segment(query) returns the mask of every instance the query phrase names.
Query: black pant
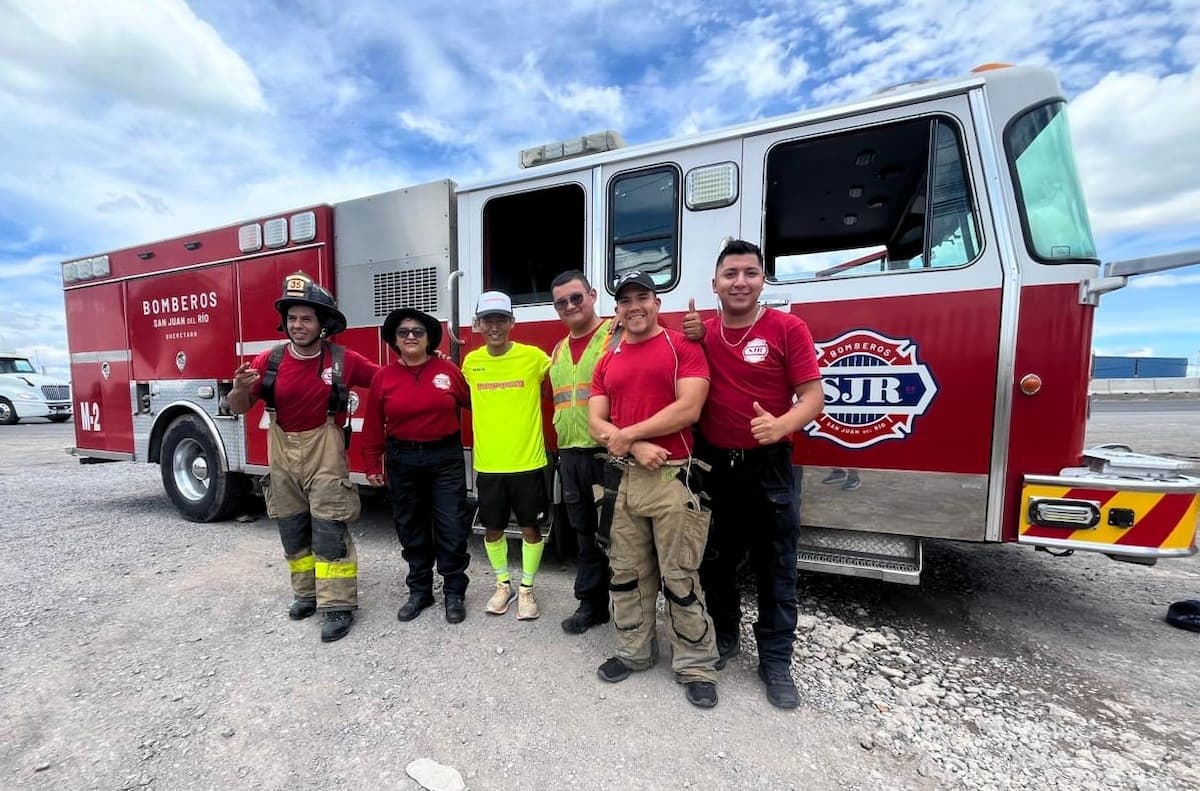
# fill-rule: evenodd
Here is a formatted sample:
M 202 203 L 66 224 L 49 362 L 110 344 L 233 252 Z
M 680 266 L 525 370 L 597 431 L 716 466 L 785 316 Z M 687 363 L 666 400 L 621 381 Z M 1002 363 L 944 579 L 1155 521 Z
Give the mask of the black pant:
M 761 665 L 790 665 L 797 619 L 797 550 L 799 527 L 790 444 L 783 443 L 745 451 L 731 451 L 700 444 L 696 454 L 714 467 L 706 477 L 706 489 L 712 499 L 713 521 L 707 550 L 699 573 L 718 637 L 736 635 L 741 617 L 740 597 L 737 587 L 737 568 L 748 550 L 755 577 L 760 615 L 754 627 Z
M 597 504 L 593 495 L 593 484 L 603 485 L 604 462 L 595 456 L 603 449 L 560 449 L 560 478 L 563 499 L 569 522 L 576 532 L 578 548 L 577 572 L 573 591 L 577 600 L 599 612 L 606 612 L 608 608 L 609 567 L 607 558 L 596 542 L 597 520 Z
M 385 457 L 395 529 L 402 548 L 402 555 L 410 567 L 405 581 L 412 595 L 432 594 L 434 560 L 443 578 L 445 595 L 464 595 L 468 584 L 467 568 L 469 564 L 468 540 L 470 528 L 466 520 L 466 484 L 463 448 L 456 437 L 422 447 L 389 439 Z

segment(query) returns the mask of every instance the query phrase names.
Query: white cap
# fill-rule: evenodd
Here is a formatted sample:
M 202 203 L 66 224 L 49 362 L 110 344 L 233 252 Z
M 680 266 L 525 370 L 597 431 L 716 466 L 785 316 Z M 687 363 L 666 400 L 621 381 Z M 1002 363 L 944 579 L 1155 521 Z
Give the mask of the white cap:
M 481 294 L 477 304 L 475 315 L 478 318 L 492 314 L 502 314 L 513 318 L 512 302 L 509 296 L 499 291 L 489 291 Z

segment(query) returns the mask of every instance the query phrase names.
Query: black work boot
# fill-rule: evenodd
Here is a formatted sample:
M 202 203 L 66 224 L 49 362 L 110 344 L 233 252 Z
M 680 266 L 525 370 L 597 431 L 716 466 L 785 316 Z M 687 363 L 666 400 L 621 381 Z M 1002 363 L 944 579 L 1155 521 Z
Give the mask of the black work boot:
M 779 708 L 788 709 L 795 709 L 800 705 L 799 696 L 790 672 L 790 668 L 785 665 L 773 665 L 767 666 L 760 664 L 758 668 L 758 675 L 765 685 L 767 697 L 771 704 Z
M 606 607 L 598 608 L 586 602 L 581 602 L 576 611 L 561 622 L 562 629 L 569 634 L 582 634 L 593 626 L 604 624 L 609 621 L 609 614 Z
M 728 660 L 736 656 L 740 653 L 740 634 L 736 631 L 730 634 L 717 633 L 716 642 L 718 653 L 718 658 L 714 666 L 718 670 L 722 670 L 726 665 Z
M 288 613 L 289 618 L 293 620 L 302 620 L 311 616 L 316 612 L 317 607 L 315 599 L 295 599 L 289 608 Z
M 445 594 L 445 615 L 446 621 L 452 624 L 460 623 L 466 619 L 465 597 L 461 594 Z
M 397 619 L 402 622 L 410 621 L 417 617 L 422 611 L 433 604 L 434 600 L 432 594 L 420 594 L 412 593 L 407 600 L 399 609 L 397 613 Z
M 354 617 L 352 611 L 326 611 L 321 632 L 321 642 L 328 642 L 336 641 L 344 637 L 350 630 Z
M 718 701 L 716 686 L 713 682 L 697 680 L 684 683 L 686 700 L 696 706 L 703 708 L 711 708 L 716 706 Z

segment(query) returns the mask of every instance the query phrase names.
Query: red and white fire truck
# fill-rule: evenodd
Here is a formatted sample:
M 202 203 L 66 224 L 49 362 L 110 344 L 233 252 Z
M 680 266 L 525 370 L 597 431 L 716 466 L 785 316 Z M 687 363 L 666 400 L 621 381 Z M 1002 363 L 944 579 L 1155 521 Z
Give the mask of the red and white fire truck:
M 66 262 L 63 271 L 76 415 L 76 454 L 86 460 L 133 460 L 159 464 L 167 494 L 190 520 L 224 518 L 268 462 L 263 407 L 235 417 L 222 405 L 236 365 L 280 341 L 273 305 L 285 275 L 301 269 L 334 291 L 351 327 L 338 340 L 382 363 L 392 358 L 377 329 L 392 308 L 414 306 L 448 322 L 454 356 L 481 343 L 470 327 L 471 310 L 481 290 L 502 289 L 514 298 L 517 339 L 549 348 L 564 332 L 551 304 L 550 281 L 561 270 L 580 268 L 600 287 L 600 310 L 612 312 L 611 283 L 624 271 L 641 268 L 660 283 L 664 324 L 679 326 L 691 297 L 709 316 L 717 305 L 710 284 L 716 254 L 727 236 L 760 242 L 768 275 L 763 304 L 803 316 L 817 341 L 827 409 L 795 440 L 795 461 L 803 467 L 801 567 L 911 582 L 920 576 L 922 539 L 1024 543 L 1043 548 L 1096 551 L 1139 563 L 1192 554 L 1200 507 L 1200 479 L 1187 460 L 1140 455 L 1123 448 L 1084 449 L 1092 323 L 1098 298 L 1133 275 L 1194 262 L 1190 255 L 1100 265 L 1076 171 L 1061 88 L 1052 73 L 1031 67 L 984 67 L 962 78 L 898 86 L 859 101 L 652 144 L 624 147 L 615 132 L 592 135 L 524 151 L 517 175 L 464 186 L 445 180 L 338 203 L 267 215 L 233 225 Z

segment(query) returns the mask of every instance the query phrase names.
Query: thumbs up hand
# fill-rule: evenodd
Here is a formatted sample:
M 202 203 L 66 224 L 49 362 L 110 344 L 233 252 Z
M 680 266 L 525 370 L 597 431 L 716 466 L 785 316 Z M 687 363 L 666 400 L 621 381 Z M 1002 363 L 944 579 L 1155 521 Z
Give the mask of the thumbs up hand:
M 751 431 L 756 441 L 763 445 L 775 444 L 783 440 L 789 433 L 781 420 L 764 409 L 756 400 L 752 406 L 755 415 L 751 420 L 750 425 Z
M 685 315 L 683 322 L 683 330 L 686 337 L 690 340 L 695 341 L 699 341 L 703 339 L 705 332 L 704 326 L 701 318 L 695 306 L 695 298 L 690 298 L 688 305 L 688 311 Z

